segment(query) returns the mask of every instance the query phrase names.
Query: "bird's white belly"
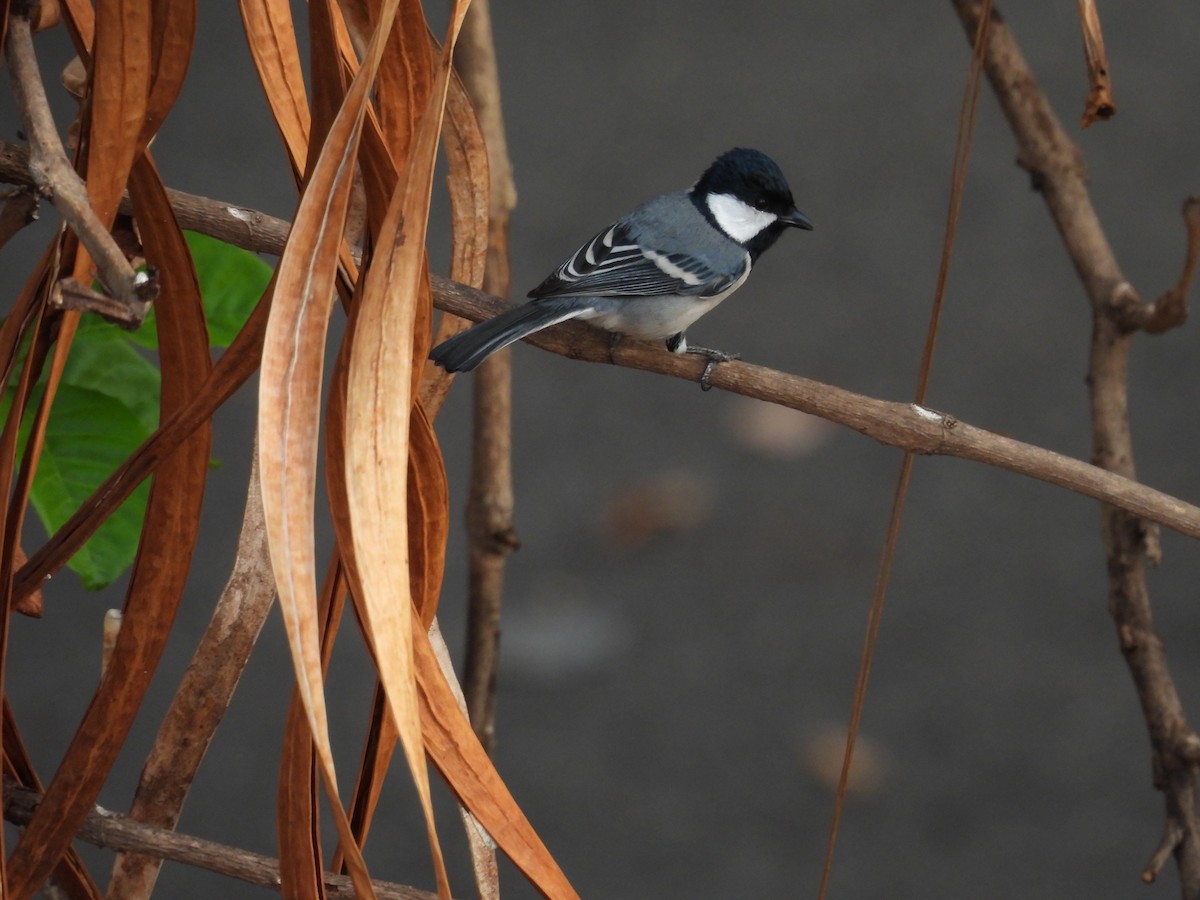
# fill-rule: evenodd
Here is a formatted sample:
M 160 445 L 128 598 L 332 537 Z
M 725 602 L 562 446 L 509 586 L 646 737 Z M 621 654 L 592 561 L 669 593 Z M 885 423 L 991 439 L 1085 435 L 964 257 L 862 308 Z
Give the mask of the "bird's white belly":
M 641 339 L 664 339 L 685 330 L 694 322 L 717 305 L 724 296 L 701 299 L 690 297 L 608 298 L 598 298 L 596 311 L 579 316 L 583 320 L 603 329 Z
M 579 315 L 580 319 L 602 329 L 645 340 L 664 339 L 684 331 L 699 318 L 714 308 L 745 282 L 751 268 L 747 265 L 745 272 L 728 290 L 710 297 L 680 296 L 618 297 L 593 297 L 593 311 Z

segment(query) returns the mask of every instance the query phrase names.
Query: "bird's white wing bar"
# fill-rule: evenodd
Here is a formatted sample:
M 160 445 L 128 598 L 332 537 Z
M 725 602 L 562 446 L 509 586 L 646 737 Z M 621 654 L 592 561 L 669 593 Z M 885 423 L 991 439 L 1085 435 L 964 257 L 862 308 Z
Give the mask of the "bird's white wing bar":
M 717 275 L 709 266 L 689 255 L 676 253 L 662 253 L 631 243 L 619 223 L 598 234 L 585 244 L 565 263 L 529 295 L 536 298 L 555 296 L 659 296 L 669 295 L 708 296 L 722 292 L 743 273 L 739 272 L 733 277 Z
M 673 262 L 669 254 L 661 254 L 655 251 L 647 249 L 642 251 L 644 257 L 653 262 L 667 276 L 693 287 L 702 285 L 706 281 L 695 273 Z

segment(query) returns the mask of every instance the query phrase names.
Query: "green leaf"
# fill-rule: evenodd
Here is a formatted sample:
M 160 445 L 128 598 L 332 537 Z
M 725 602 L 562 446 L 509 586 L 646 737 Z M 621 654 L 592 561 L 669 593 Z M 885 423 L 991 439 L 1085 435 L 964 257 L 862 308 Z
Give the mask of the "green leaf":
M 64 369 L 62 382 L 96 391 L 118 401 L 135 416 L 147 434 L 157 426 L 160 401 L 161 375 L 156 365 L 131 342 L 129 333 L 89 312 L 83 316 Z
M 158 422 L 161 388 L 161 372 L 146 352 L 158 349 L 153 310 L 137 332 L 125 331 L 92 314 L 82 316 L 47 426 L 45 442 L 31 492 L 31 503 L 48 532 L 54 534 L 109 475 L 153 432 Z M 187 231 L 186 236 L 200 284 L 207 322 L 210 346 L 226 348 L 244 324 L 271 279 L 272 269 L 255 255 L 206 236 Z M 149 492 L 148 480 L 107 520 L 68 563 L 90 590 L 107 586 L 131 565 L 138 545 Z M 0 417 L 8 415 L 16 375 L 0 398 Z M 20 450 L 24 447 L 29 427 L 29 419 L 22 423 Z M 34 408 L 43 388 L 38 385 L 30 409 Z
M 103 392 L 64 382 L 59 388 L 47 429 L 45 443 L 31 492 L 31 502 L 47 530 L 53 534 L 152 431 L 125 403 Z M 99 589 L 110 583 L 129 567 L 137 548 L 148 499 L 149 481 L 140 485 L 70 560 L 69 566 L 80 575 L 86 588 Z
M 197 273 L 208 326 L 210 347 L 227 348 L 247 319 L 264 292 L 272 275 L 272 269 L 256 255 L 211 237 L 194 232 L 184 231 Z M 141 328 L 134 332 L 123 332 L 127 338 L 149 349 L 158 349 L 153 308 Z
M 196 267 L 208 325 L 210 346 L 226 348 L 238 334 L 265 291 L 273 274 L 273 269 L 256 255 L 213 238 L 193 232 L 184 232 Z

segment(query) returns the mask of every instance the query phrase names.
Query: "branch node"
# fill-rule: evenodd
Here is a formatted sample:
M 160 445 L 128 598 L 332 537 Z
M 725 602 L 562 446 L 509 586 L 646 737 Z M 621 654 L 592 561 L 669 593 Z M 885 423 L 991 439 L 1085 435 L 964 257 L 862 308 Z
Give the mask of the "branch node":
M 1135 288 L 1127 281 L 1122 280 L 1117 283 L 1104 301 L 1103 306 L 1106 313 L 1124 334 L 1143 328 L 1151 313 L 1153 304 L 1146 304 Z
M 1176 749 L 1177 756 L 1186 766 L 1194 771 L 1200 768 L 1200 735 L 1188 728 L 1179 736 Z
M 1126 332 L 1141 330 L 1151 334 L 1158 334 L 1183 325 L 1188 317 L 1187 295 L 1190 291 L 1200 264 L 1200 196 L 1193 195 L 1185 199 L 1182 210 L 1186 231 L 1186 253 L 1183 267 L 1176 283 L 1151 304 L 1133 303 L 1123 303 L 1118 307 L 1115 303 L 1113 311 L 1117 325 Z
M 1022 169 L 1028 174 L 1030 181 L 1030 190 L 1036 193 L 1042 193 L 1046 186 L 1047 176 L 1037 165 L 1032 156 L 1022 149 L 1015 160 L 1017 166 Z
M 1147 562 L 1156 567 L 1161 565 L 1163 558 L 1161 539 L 1161 530 L 1158 523 L 1143 519 L 1139 521 L 1141 525 L 1142 550 Z
M 135 273 L 132 283 L 132 300 L 123 301 L 95 291 L 75 279 L 65 278 L 55 283 L 50 298 L 51 305 L 59 309 L 94 312 L 108 321 L 128 330 L 136 330 L 140 328 L 159 290 L 159 282 L 155 273 L 151 270 Z
M 1132 626 L 1126 623 L 1120 623 L 1117 628 L 1119 644 L 1122 650 L 1127 653 L 1133 650 L 1137 645 L 1137 639 L 1136 634 Z
M 509 526 L 493 531 L 491 535 L 491 542 L 494 552 L 510 553 L 519 549 L 521 545 L 520 539 L 515 527 Z
M 28 170 L 38 191 L 49 198 L 77 236 L 96 266 L 97 277 L 114 299 L 101 304 L 93 291 L 64 284 L 59 292 L 66 306 L 72 309 L 68 295 L 90 294 L 82 308 L 100 307 L 113 310 L 103 315 L 122 324 L 140 324 L 158 288 L 156 278 L 135 272 L 110 232 L 108 224 L 102 221 L 93 208 L 85 184 L 67 158 L 50 109 L 33 45 L 28 4 L 14 5 L 4 48 L 23 129 L 29 140 Z M 129 307 L 126 311 L 116 310 L 117 304 Z

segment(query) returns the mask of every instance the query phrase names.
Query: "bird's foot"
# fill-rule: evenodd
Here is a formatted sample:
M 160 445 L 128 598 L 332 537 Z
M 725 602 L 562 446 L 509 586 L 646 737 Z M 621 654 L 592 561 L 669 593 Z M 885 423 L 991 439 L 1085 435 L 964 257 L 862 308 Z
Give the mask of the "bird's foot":
M 710 379 L 711 375 L 717 364 L 741 359 L 740 354 L 726 352 L 709 348 L 694 346 L 688 346 L 685 352 L 705 356 L 708 361 L 699 379 L 699 383 L 703 391 L 709 391 L 712 386 Z

